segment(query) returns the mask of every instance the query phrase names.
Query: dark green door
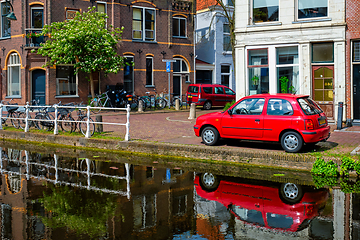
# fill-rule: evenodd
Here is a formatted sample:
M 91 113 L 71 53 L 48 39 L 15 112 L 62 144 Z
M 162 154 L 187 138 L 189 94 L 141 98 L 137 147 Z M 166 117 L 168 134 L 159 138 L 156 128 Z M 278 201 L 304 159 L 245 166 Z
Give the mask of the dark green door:
M 353 67 L 353 118 L 356 119 L 360 119 L 360 65 L 358 64 L 354 64 Z
M 35 100 L 40 100 L 39 104 L 41 105 L 45 105 L 45 71 L 43 70 L 36 70 L 32 71 L 32 99 Z

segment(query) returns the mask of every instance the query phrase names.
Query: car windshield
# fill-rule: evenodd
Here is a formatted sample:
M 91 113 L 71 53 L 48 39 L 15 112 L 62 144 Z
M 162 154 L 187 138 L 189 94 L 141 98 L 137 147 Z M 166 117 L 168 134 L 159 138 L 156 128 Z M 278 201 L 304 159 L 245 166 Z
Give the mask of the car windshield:
M 188 91 L 190 93 L 198 93 L 199 91 L 199 87 L 197 86 L 189 86 Z
M 299 98 L 298 101 L 303 111 L 306 115 L 311 115 L 318 114 L 323 112 L 322 110 L 312 99 L 308 98 Z

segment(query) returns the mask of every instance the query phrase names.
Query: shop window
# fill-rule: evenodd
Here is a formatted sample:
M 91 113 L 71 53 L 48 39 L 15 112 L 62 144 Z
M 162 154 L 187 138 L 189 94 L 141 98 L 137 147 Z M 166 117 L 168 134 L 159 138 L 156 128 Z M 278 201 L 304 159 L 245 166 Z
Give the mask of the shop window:
M 253 0 L 253 21 L 254 23 L 267 22 L 278 21 L 279 11 L 279 0 Z
M 278 93 L 295 93 L 299 91 L 299 78 L 298 80 L 299 72 L 298 46 L 293 46 L 291 47 L 284 47 L 276 48 L 277 60 L 277 67 Z
M 74 67 L 72 66 L 65 66 L 59 65 L 57 66 L 56 67 L 56 71 L 57 91 L 57 96 L 61 96 L 78 95 L 77 90 L 78 92 L 77 85 L 78 87 L 77 80 L 77 75 L 74 75 Z
M 315 0 L 317 1 L 311 0 L 298 0 L 298 19 L 313 18 L 323 17 L 327 17 L 328 13 L 327 14 L 328 8 L 328 0 Z
M 221 68 L 221 84 L 226 86 L 229 87 L 230 79 L 230 66 L 228 65 L 222 65 Z
M 268 55 L 268 50 L 266 49 L 257 49 L 255 50 L 249 50 L 248 53 L 248 57 L 249 63 L 248 67 L 249 71 L 249 91 L 250 95 L 254 94 L 263 93 L 268 93 L 269 91 L 269 78 Z
M 315 63 L 330 63 L 334 62 L 334 44 L 332 43 L 313 43 L 312 46 L 312 62 Z
M 20 58 L 18 54 L 14 53 L 9 56 L 7 68 L 8 70 L 8 77 L 7 81 L 8 85 L 7 94 L 9 96 L 21 96 L 21 80 L 20 82 L 21 76 L 21 69 Z

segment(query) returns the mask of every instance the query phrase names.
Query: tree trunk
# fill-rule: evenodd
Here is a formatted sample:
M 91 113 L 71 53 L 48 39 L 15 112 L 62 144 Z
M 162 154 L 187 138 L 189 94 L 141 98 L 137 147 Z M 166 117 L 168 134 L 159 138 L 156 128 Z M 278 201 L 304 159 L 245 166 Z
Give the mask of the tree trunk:
M 93 75 L 92 71 L 89 75 L 90 75 L 90 84 L 89 82 L 90 86 L 91 96 L 93 99 L 95 97 L 94 86 L 93 77 L 92 73 Z

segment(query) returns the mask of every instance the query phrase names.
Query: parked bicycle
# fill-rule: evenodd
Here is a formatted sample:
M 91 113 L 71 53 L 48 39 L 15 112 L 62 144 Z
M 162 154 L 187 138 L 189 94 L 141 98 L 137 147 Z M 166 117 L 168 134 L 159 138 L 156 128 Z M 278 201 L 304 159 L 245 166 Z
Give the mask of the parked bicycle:
M 33 114 L 34 110 L 40 111 L 38 110 L 40 109 L 33 107 L 30 106 L 29 109 L 29 117 L 28 124 L 29 128 L 34 127 L 40 130 L 42 129 L 39 126 L 39 122 L 30 119 L 33 117 L 37 118 L 36 117 L 37 112 L 35 115 Z M 26 119 L 25 121 L 26 116 L 26 112 L 24 111 L 18 114 L 19 121 L 19 125 L 21 129 L 25 129 L 26 125 Z M 30 103 L 30 105 L 38 106 L 39 102 L 39 100 L 32 100 Z
M 10 117 L 11 124 L 16 128 L 19 128 L 20 126 L 19 120 L 16 118 L 19 118 L 18 106 L 15 106 L 18 104 L 12 104 L 10 103 L 14 100 L 12 98 L 11 100 L 7 102 L 3 100 L 1 102 L 2 104 L 7 105 L 15 105 L 13 106 L 6 106 L 7 115 L 2 117 L 2 119 L 1 120 L 3 125 L 7 126 L 7 121 Z
M 179 108 L 181 109 L 183 105 L 183 103 L 181 97 L 182 96 L 174 96 L 173 92 L 171 95 L 173 95 L 173 96 L 170 103 L 170 107 L 175 107 L 176 105 L 176 100 L 180 101 L 179 102 Z M 168 94 L 164 94 L 164 98 L 166 102 L 166 106 L 169 106 L 169 96 Z
M 71 108 L 64 108 L 60 107 L 58 111 L 58 117 L 57 115 L 58 120 L 60 120 L 58 125 L 60 125 L 61 130 L 64 132 L 72 132 L 73 128 L 74 122 L 70 122 L 75 120 L 71 117 L 71 112 L 75 109 Z M 60 106 L 72 106 L 76 105 L 74 103 L 70 103 L 62 105 L 61 101 L 57 104 Z
M 101 94 L 98 95 L 92 99 L 89 105 L 92 107 L 105 107 L 108 103 L 112 108 L 113 106 L 111 100 L 109 96 L 109 90 Z M 91 109 L 91 112 L 96 113 L 98 113 L 102 110 L 100 109 Z
M 150 95 L 150 92 L 146 92 L 146 94 L 148 95 L 139 97 L 139 104 L 142 100 L 143 110 L 146 110 L 146 108 L 156 108 L 163 109 L 166 105 L 166 100 L 162 97 L 158 96 L 155 90 L 155 94 L 157 95 Z

